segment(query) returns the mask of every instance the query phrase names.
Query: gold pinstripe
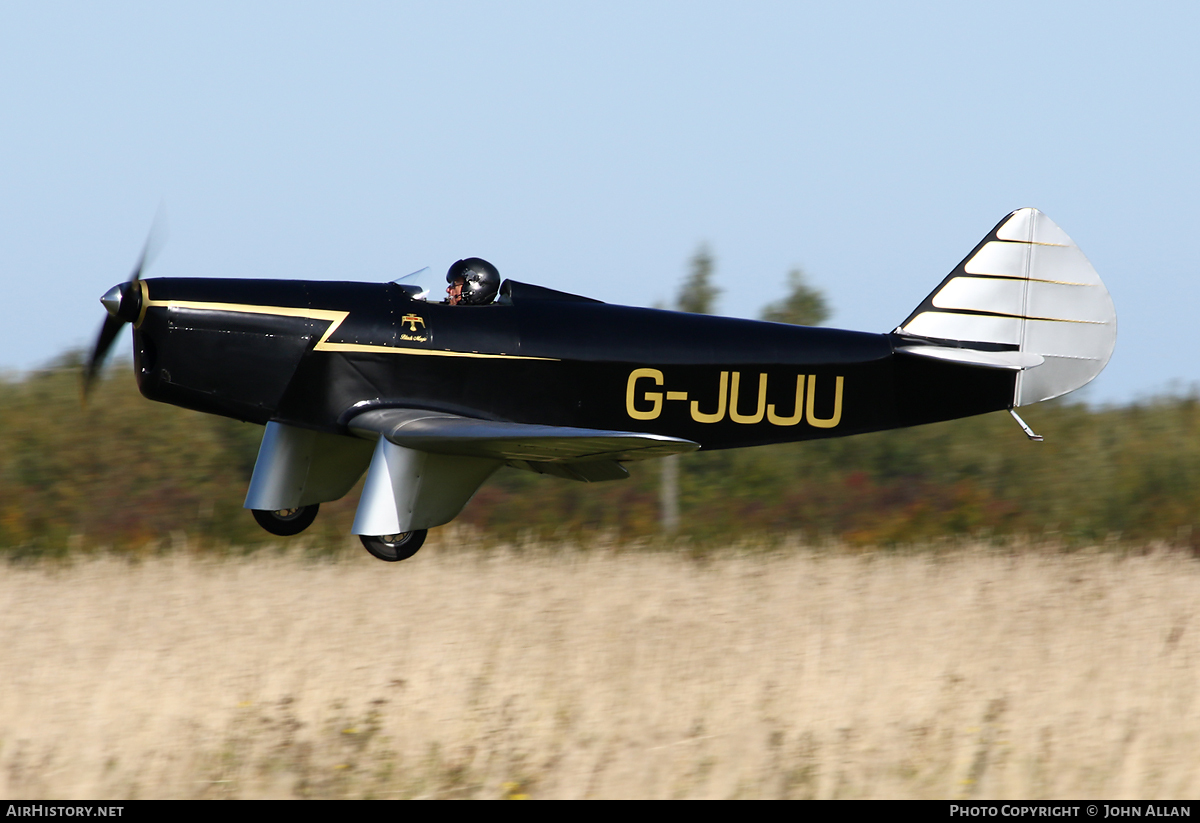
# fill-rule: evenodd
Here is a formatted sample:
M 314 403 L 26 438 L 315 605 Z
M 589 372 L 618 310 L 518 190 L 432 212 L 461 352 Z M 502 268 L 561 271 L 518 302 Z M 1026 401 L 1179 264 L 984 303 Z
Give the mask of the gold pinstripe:
M 148 300 L 148 290 L 143 282 L 142 318 L 148 307 L 218 311 L 296 317 L 328 321 L 330 324 L 315 346 L 314 351 L 402 354 L 487 359 L 504 359 L 558 361 L 558 358 L 412 348 L 380 345 L 330 342 L 329 338 L 349 315 L 349 311 L 259 305 L 194 301 L 164 301 Z

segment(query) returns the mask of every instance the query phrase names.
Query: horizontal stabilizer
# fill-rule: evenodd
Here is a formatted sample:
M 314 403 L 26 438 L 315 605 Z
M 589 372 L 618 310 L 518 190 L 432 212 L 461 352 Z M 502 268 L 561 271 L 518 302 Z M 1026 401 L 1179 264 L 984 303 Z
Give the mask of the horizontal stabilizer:
M 1045 358 L 1035 353 L 1014 350 L 1006 351 L 985 351 L 967 348 L 957 348 L 932 345 L 898 346 L 894 351 L 916 356 L 988 368 L 1011 370 L 1023 370 L 1033 368 L 1044 363 Z
M 589 463 L 595 461 L 621 461 L 646 459 L 693 451 L 699 447 L 696 442 L 668 436 L 628 432 L 536 425 L 482 420 L 438 412 L 395 408 L 363 412 L 347 423 L 353 433 L 367 436 L 381 435 L 396 445 L 431 453 L 545 463 Z

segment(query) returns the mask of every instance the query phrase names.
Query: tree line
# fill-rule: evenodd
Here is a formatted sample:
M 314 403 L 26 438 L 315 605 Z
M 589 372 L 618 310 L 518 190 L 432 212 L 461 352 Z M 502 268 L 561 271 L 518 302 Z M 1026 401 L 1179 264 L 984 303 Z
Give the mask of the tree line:
M 1004 412 L 908 429 L 778 446 L 689 454 L 675 459 L 672 479 L 666 461 L 631 463 L 629 480 L 584 484 L 503 468 L 481 488 L 459 519 L 501 539 L 526 534 L 550 537 L 600 532 L 629 541 L 669 534 L 708 542 L 787 533 L 873 546 L 918 543 L 947 537 L 1056 539 L 1069 543 L 1160 540 L 1198 546 L 1200 537 L 1193 528 L 1200 508 L 1200 396 L 1166 396 L 1119 406 L 1091 407 L 1067 398 L 1021 410 L 1045 443 L 1030 443 Z M 105 373 L 84 409 L 79 400 L 80 355 L 71 353 L 45 369 L 0 381 L 0 550 L 14 555 L 52 553 L 107 546 L 120 550 L 143 550 L 183 541 L 195 546 L 253 547 L 280 541 L 260 530 L 241 506 L 263 429 L 144 400 L 126 366 Z M 826 301 L 798 270 L 789 276 L 789 293 L 762 312 L 765 319 L 816 324 L 829 316 Z M 675 308 L 711 312 L 717 296 L 712 255 L 703 249 L 691 260 Z M 307 537 L 341 541 L 350 531 L 358 491 L 325 505 Z

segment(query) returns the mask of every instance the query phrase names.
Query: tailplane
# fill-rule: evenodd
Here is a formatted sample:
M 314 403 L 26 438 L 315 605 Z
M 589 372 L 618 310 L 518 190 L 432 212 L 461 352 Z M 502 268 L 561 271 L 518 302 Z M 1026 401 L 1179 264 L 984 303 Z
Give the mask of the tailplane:
M 1057 225 L 1037 209 L 1025 208 L 1012 213 L 999 223 L 894 332 L 906 338 L 898 351 L 988 368 L 1012 369 L 1018 371 L 1012 406 L 1023 406 L 1060 396 L 1083 386 L 1101 372 L 1111 356 L 1116 340 L 1116 314 L 1110 295 L 1094 269 L 1078 247 Z

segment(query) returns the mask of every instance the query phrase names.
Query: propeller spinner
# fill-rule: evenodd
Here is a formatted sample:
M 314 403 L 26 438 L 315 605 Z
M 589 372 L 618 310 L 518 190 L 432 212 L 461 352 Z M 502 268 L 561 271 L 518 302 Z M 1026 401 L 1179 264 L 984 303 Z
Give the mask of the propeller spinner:
M 137 262 L 128 280 L 111 288 L 100 299 L 108 313 L 96 339 L 83 373 L 83 399 L 85 403 L 97 375 L 101 369 L 113 343 L 124 325 L 136 321 L 142 308 L 143 288 L 138 284 L 143 272 L 147 267 L 159 246 L 161 214 L 152 228 Z

